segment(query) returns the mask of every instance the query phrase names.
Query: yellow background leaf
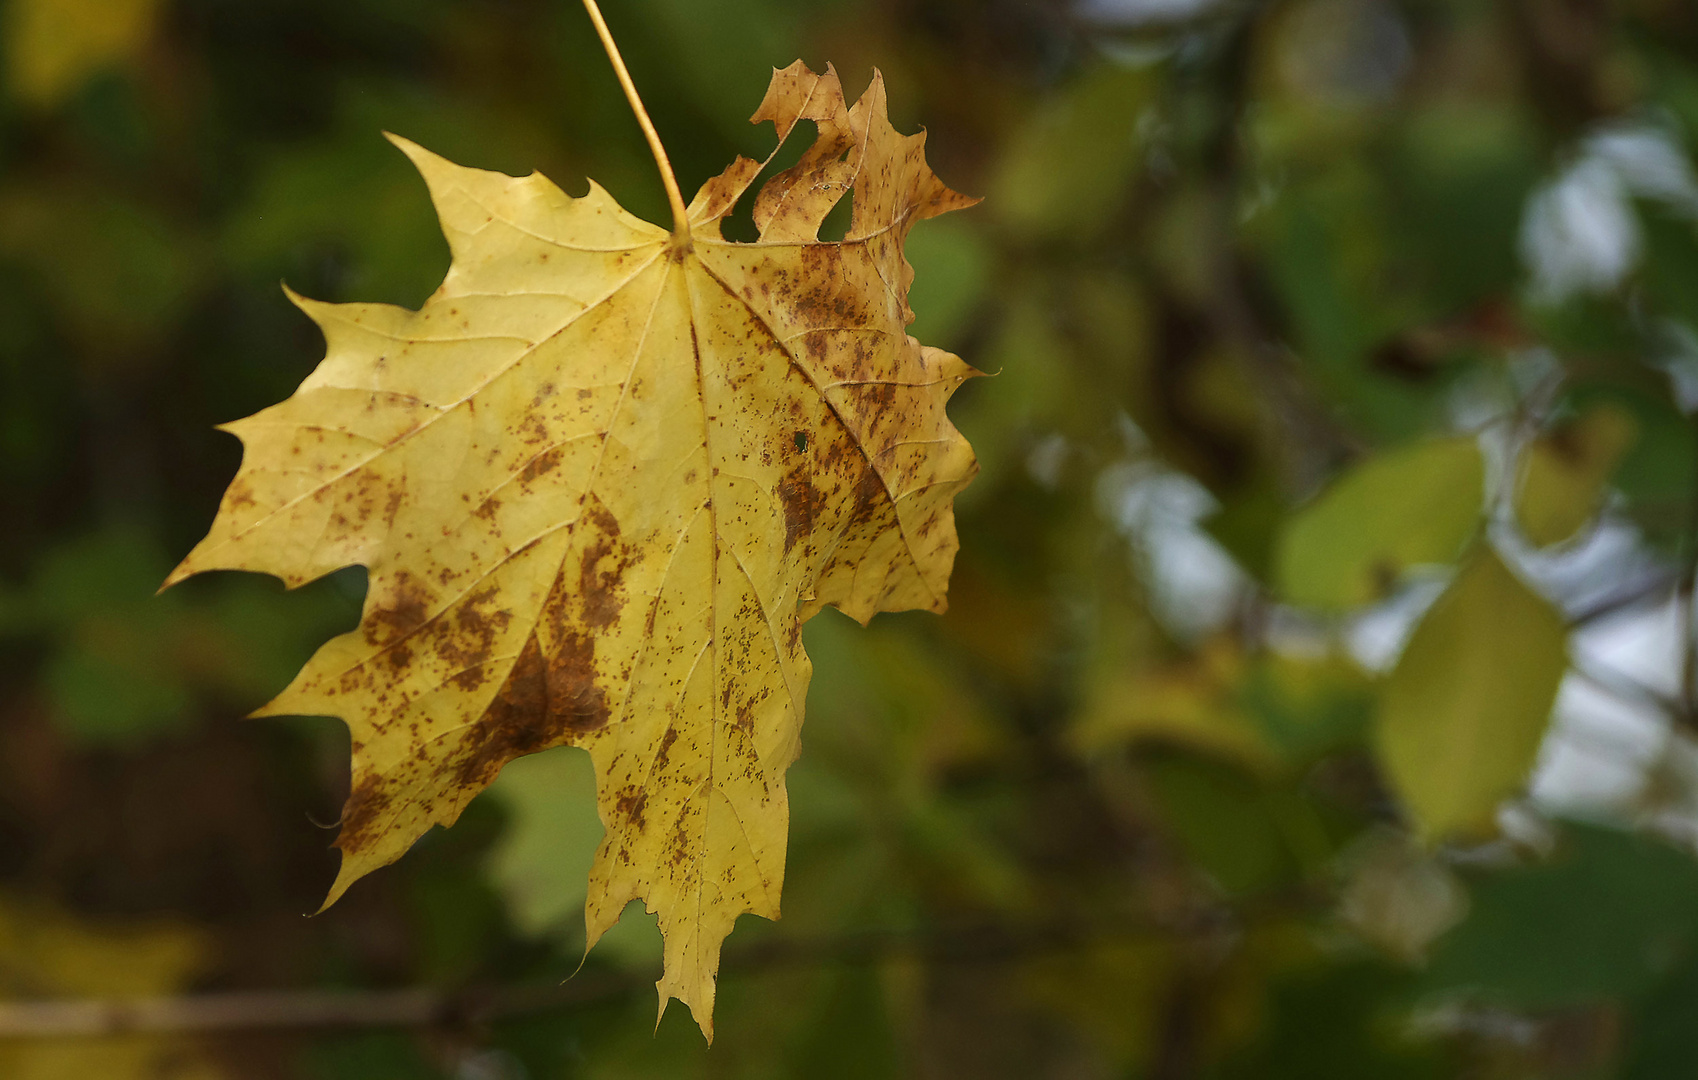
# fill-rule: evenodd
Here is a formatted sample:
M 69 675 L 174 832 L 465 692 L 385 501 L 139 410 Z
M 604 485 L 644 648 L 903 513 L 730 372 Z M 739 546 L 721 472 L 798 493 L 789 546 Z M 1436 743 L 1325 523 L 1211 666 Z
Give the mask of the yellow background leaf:
M 1495 807 L 1523 786 L 1535 759 L 1566 664 L 1566 627 L 1561 614 L 1519 580 L 1488 547 L 1481 546 L 1419 624 L 1383 690 L 1377 732 L 1379 761 L 1407 806 L 1419 832 L 1430 839 L 1489 832 Z
M 1636 439 L 1638 427 L 1632 415 L 1621 407 L 1606 403 L 1595 406 L 1533 442 L 1527 449 L 1514 505 L 1524 535 L 1536 546 L 1545 546 L 1571 539 L 1599 510 L 1611 476 Z
M 157 920 L 145 923 L 90 924 L 43 904 L 0 898 L 0 997 L 31 999 L 149 997 L 177 992 L 206 963 L 209 949 L 201 934 L 184 925 Z M 224 1074 L 191 1040 L 153 1035 L 123 1035 L 96 1039 L 53 1038 L 0 1043 L 0 1075 L 10 1080 L 211 1080 Z
M 1370 602 L 1385 595 L 1411 565 L 1447 562 L 1455 557 L 1480 523 L 1483 495 L 1483 464 L 1479 450 L 1471 436 L 1426 441 L 1371 458 L 1350 470 L 1292 518 L 1281 537 L 1275 563 L 1279 588 L 1293 602 L 1325 608 L 1345 608 Z
M 38 105 L 53 106 L 77 91 L 87 78 L 105 68 L 132 59 L 146 45 L 158 8 L 158 0 L 9 0 L 4 13 L 5 58 L 9 81 L 19 97 Z

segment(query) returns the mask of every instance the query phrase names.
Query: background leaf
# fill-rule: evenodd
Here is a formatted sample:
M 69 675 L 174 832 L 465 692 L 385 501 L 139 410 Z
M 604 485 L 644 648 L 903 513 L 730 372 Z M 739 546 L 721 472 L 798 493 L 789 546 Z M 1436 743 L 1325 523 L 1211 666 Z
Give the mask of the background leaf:
M 1636 425 L 1631 415 L 1619 407 L 1601 403 L 1533 442 L 1527 451 L 1514 508 L 1525 536 L 1538 547 L 1571 539 L 1599 510 L 1611 475 L 1636 438 Z
M 1280 537 L 1275 573 L 1282 593 L 1296 603 L 1334 609 L 1358 606 L 1388 594 L 1411 566 L 1451 562 L 1480 525 L 1484 463 L 1472 438 L 1454 438 L 1424 442 L 1381 455 L 1355 466 L 1291 518 Z
M 1443 595 L 1424 616 L 1382 690 L 1376 733 L 1377 754 L 1421 835 L 1436 839 L 1455 833 L 1478 834 L 1489 830 L 1496 805 L 1524 785 L 1538 750 L 1566 663 L 1566 628 L 1560 615 L 1507 568 L 1490 546 L 1477 546 Z

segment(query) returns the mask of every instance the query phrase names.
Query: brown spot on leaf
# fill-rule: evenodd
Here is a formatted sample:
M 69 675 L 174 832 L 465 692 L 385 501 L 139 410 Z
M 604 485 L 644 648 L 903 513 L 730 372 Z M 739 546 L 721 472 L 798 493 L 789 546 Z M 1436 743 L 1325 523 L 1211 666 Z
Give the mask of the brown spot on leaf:
M 563 458 L 564 447 L 556 446 L 532 458 L 523 468 L 519 474 L 519 480 L 523 483 L 528 483 L 552 471 L 559 466 Z
M 346 854 L 352 854 L 370 846 L 375 842 L 384 813 L 392 800 L 381 788 L 381 777 L 374 773 L 366 775 L 351 790 L 343 809 L 341 826 L 335 846 Z
M 549 697 L 559 715 L 558 720 L 567 731 L 580 734 L 600 729 L 606 725 L 610 717 L 610 709 L 605 692 L 598 682 L 595 664 L 595 643 L 592 637 L 573 631 L 563 636 L 554 653 L 548 659 L 548 675 Z
M 616 811 L 627 819 L 631 827 L 639 830 L 644 827 L 647 794 L 633 785 L 627 785 L 621 792 L 616 801 Z
M 257 505 L 252 490 L 251 485 L 246 478 L 239 477 L 230 484 L 225 495 L 226 508 L 233 511 L 249 508 Z
M 804 464 L 787 475 L 780 485 L 778 495 L 785 522 L 785 553 L 789 552 L 800 538 L 812 532 L 816 510 L 822 503 L 821 495 L 811 481 Z
M 586 509 L 583 521 L 596 531 L 595 541 L 583 552 L 578 581 L 578 594 L 584 624 L 595 629 L 607 629 L 616 622 L 624 604 L 621 586 L 624 573 L 630 562 L 629 556 L 620 557 L 621 545 L 617 542 L 620 532 L 618 522 L 598 500 L 593 500 Z
M 538 642 L 533 634 L 527 642 L 502 686 L 483 715 L 468 731 L 463 743 L 469 751 L 458 768 L 455 781 L 462 787 L 481 787 L 491 782 L 502 767 L 514 758 L 555 745 L 560 741 L 550 713 L 549 682 Z
M 363 627 L 365 639 L 373 645 L 396 640 L 414 632 L 429 619 L 429 606 L 434 602 L 433 594 L 407 570 L 396 570 L 389 581 L 385 597 L 370 610 Z
M 669 759 L 670 750 L 678 737 L 678 732 L 675 726 L 669 726 L 659 742 L 653 762 L 653 771 L 658 774 L 663 770 Z

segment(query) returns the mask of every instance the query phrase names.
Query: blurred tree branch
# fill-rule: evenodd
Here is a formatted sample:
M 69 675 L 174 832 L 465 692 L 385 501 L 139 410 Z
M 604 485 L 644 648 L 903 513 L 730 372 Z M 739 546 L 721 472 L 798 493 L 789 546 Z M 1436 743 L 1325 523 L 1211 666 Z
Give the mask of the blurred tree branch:
M 315 989 L 210 993 L 128 1000 L 108 999 L 0 1002 L 0 1040 L 107 1037 L 132 1033 L 183 1034 L 286 1029 L 475 1027 L 512 1017 L 569 1009 L 615 998 L 653 984 L 659 970 L 643 969 L 586 971 L 561 983 L 379 990 Z M 875 930 L 812 938 L 769 938 L 726 952 L 721 971 L 732 974 L 835 965 L 864 965 L 902 956 L 937 965 L 995 964 L 1083 949 L 1113 941 L 1160 935 L 1205 940 L 1231 939 L 1246 919 L 1245 913 L 1221 907 L 1200 909 L 1177 916 L 1055 921 L 1025 926 L 988 924 L 908 930 Z M 1319 909 L 1314 898 L 1296 895 L 1273 899 L 1249 917 L 1278 918 Z

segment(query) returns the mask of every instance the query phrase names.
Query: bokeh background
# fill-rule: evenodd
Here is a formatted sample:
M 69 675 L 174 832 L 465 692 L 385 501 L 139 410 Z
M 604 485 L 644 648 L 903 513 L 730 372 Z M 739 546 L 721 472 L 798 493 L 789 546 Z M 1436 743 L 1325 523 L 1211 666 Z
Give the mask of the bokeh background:
M 835 62 L 852 94 L 882 68 L 898 129 L 925 128 L 939 175 L 985 203 L 914 231 L 916 335 L 997 374 L 964 387 L 951 410 L 984 464 L 958 505 L 962 545 L 947 615 L 879 616 L 867 631 L 828 611 L 807 628 L 814 664 L 781 923 L 745 918 L 728 943 L 712 1049 L 679 1006 L 654 1027 L 658 934 L 639 908 L 580 966 L 584 877 L 598 835 L 586 758 L 561 748 L 515 762 L 463 817 L 311 919 L 334 873 L 333 829 L 347 785 L 347 733 L 331 718 L 246 720 L 325 638 L 356 623 L 364 581 L 356 568 L 288 594 L 272 579 L 225 573 L 153 591 L 208 525 L 240 448 L 212 427 L 281 400 L 319 361 L 323 342 L 281 293 L 419 305 L 448 263 L 421 180 L 379 132 L 399 132 L 465 165 L 548 175 L 574 193 L 592 176 L 638 215 L 667 220 L 652 162 L 576 0 L 4 0 L 0 29 L 0 1022 L 9 1002 L 288 991 L 333 1004 L 333 1024 L 107 1038 L 0 1037 L 0 1075 L 27 1080 L 760 1077 L 1115 1078 L 1659 1078 L 1698 1075 L 1698 714 L 1691 610 L 1698 474 L 1698 5 L 1667 0 L 608 0 L 606 12 L 688 192 L 740 152 L 764 158 L 773 133 L 746 124 L 774 65 Z M 407 988 L 425 991 L 403 1015 L 373 1016 Z

